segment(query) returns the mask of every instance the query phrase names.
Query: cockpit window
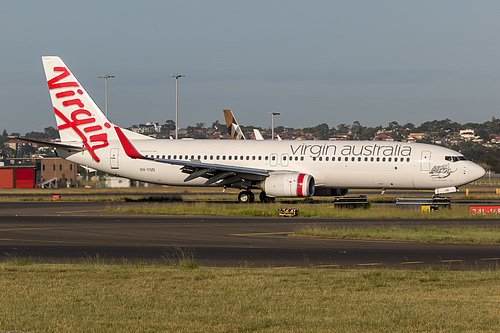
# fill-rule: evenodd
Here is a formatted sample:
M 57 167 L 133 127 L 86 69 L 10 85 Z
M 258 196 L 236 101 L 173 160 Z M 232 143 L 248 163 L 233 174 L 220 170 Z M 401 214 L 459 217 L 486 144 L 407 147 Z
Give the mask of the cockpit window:
M 452 162 L 464 161 L 468 160 L 463 156 L 445 156 L 445 160 Z

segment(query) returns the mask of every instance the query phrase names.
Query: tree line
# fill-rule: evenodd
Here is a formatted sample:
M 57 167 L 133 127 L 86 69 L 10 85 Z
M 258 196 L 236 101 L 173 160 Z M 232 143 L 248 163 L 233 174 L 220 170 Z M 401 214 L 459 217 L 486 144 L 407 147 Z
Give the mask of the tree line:
M 359 121 L 355 121 L 350 125 L 344 123 L 330 127 L 326 122 L 313 127 L 297 128 L 279 126 L 275 127 L 275 133 L 285 138 L 292 139 L 306 134 L 310 138 L 327 140 L 342 133 L 349 140 L 372 140 L 381 131 L 386 131 L 395 141 L 401 141 L 411 133 L 422 132 L 430 135 L 416 142 L 430 143 L 445 146 L 460 152 L 470 160 L 480 164 L 487 170 L 500 172 L 500 147 L 496 145 L 485 145 L 496 135 L 500 135 L 500 119 L 494 117 L 490 120 L 480 123 L 470 123 L 461 124 L 448 119 L 427 121 L 417 126 L 412 123 L 399 124 L 395 121 L 390 122 L 385 126 L 368 127 L 362 125 Z M 184 129 L 188 136 L 198 138 L 206 137 L 204 133 L 207 128 L 217 131 L 222 135 L 227 135 L 226 125 L 217 120 L 209 127 L 205 127 L 205 123 L 197 123 L 193 126 L 188 126 Z M 33 131 L 25 134 L 27 138 L 46 140 L 58 138 L 59 134 L 56 128 L 49 126 L 42 132 Z M 472 129 L 483 142 L 461 141 L 457 143 L 450 143 L 449 138 L 466 129 Z M 162 130 L 167 136 L 175 131 L 175 121 L 167 120 Z M 0 138 L 0 148 L 6 141 L 10 140 L 9 136 L 21 136 L 20 133 L 8 133 L 5 128 Z M 256 126 L 240 126 L 244 132 L 251 132 L 255 128 L 265 133 L 271 130 Z M 26 153 L 31 152 L 28 147 Z

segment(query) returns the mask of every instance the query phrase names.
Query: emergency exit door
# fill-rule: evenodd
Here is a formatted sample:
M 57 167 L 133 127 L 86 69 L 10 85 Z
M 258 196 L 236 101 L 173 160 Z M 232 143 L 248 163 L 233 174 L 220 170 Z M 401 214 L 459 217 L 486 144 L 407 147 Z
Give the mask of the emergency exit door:
M 110 163 L 111 169 L 119 169 L 119 149 L 117 148 L 112 148 L 110 151 Z
M 428 151 L 424 150 L 421 154 L 421 161 L 420 163 L 421 171 L 430 171 L 431 152 L 432 151 Z

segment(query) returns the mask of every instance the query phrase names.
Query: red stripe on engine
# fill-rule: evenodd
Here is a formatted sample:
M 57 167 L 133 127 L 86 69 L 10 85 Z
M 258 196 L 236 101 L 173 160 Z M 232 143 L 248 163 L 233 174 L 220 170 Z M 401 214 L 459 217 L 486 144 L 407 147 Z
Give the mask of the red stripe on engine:
M 299 174 L 298 178 L 297 191 L 297 195 L 298 197 L 302 197 L 304 196 L 303 191 L 303 185 L 305 174 Z

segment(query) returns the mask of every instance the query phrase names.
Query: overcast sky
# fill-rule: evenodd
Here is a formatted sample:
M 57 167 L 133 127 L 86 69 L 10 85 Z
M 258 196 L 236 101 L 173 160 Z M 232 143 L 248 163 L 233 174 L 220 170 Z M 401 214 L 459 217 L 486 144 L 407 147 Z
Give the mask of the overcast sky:
M 125 127 L 150 121 L 164 122 L 175 117 L 175 79 L 168 77 L 175 72 L 185 74 L 186 78 L 179 79 L 179 124 L 182 128 L 202 121 L 209 127 L 216 120 L 223 122 L 222 108 L 232 109 L 240 124 L 270 127 L 270 111 L 281 111 L 274 124 L 292 127 L 307 127 L 326 122 L 330 126 L 357 121 L 366 126 L 386 125 L 392 121 L 419 124 L 425 121 L 448 118 L 458 122 L 483 122 L 500 116 L 500 37 L 500 1 L 425 0 L 415 1 L 313 1 L 294 0 L 210 1 L 128 1 L 67 1 L 28 1 L 3 1 L 0 12 L 0 129 L 15 132 L 41 131 L 55 123 L 41 61 L 43 55 L 59 55 L 99 105 L 104 109 L 104 81 L 96 76 L 111 73 L 117 77 L 109 80 L 109 115 L 112 122 Z

